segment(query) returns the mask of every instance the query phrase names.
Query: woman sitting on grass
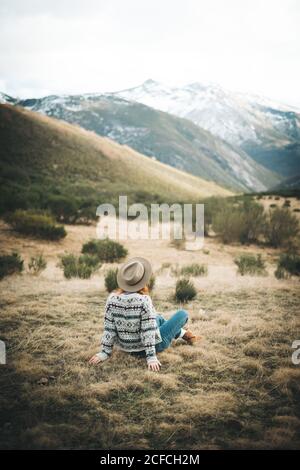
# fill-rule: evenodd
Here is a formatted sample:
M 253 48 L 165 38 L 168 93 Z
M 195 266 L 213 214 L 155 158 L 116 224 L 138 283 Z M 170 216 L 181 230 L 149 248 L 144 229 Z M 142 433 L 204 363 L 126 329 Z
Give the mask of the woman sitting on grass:
M 146 357 L 148 370 L 159 371 L 161 364 L 157 358 L 156 353 L 164 350 L 169 347 L 173 339 L 181 338 L 189 344 L 193 344 L 198 338 L 184 327 L 188 320 L 188 313 L 184 310 L 179 310 L 168 320 L 157 314 L 152 303 L 147 285 L 151 277 L 152 269 L 149 261 L 143 258 L 133 258 L 123 265 L 118 272 L 117 280 L 119 288 L 116 292 L 109 295 L 105 308 L 104 331 L 102 338 L 102 351 L 93 356 L 89 362 L 94 365 L 106 360 L 111 356 L 114 343 L 120 349 L 135 355 Z

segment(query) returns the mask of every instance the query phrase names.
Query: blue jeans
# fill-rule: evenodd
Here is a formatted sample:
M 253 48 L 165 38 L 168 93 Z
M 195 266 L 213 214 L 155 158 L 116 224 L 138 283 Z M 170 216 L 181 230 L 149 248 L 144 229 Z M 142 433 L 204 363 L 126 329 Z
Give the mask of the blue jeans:
M 160 331 L 162 341 L 156 345 L 156 351 L 157 353 L 161 352 L 169 347 L 172 342 L 172 340 L 178 338 L 182 329 L 188 320 L 188 313 L 184 310 L 179 310 L 168 320 L 164 319 L 162 315 L 157 315 L 156 319 L 158 327 Z M 137 352 L 132 352 L 131 354 L 139 356 L 145 356 L 145 351 L 141 351 Z
M 170 346 L 172 340 L 178 338 L 180 334 L 181 330 L 188 320 L 188 313 L 184 310 L 178 310 L 170 319 L 166 320 L 161 315 L 157 315 L 157 324 L 159 328 L 162 340 L 160 343 L 156 344 L 156 352 L 161 352 Z

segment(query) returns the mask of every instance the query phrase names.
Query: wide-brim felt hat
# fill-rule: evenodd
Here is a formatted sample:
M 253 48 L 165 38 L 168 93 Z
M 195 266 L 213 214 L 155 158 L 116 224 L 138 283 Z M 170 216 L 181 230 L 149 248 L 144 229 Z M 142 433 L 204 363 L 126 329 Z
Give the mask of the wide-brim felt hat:
M 138 291 L 147 285 L 151 277 L 152 271 L 152 267 L 150 263 L 147 259 L 140 257 L 132 258 L 122 265 L 120 269 L 118 270 L 117 279 L 118 286 L 125 291 L 130 292 L 136 292 Z

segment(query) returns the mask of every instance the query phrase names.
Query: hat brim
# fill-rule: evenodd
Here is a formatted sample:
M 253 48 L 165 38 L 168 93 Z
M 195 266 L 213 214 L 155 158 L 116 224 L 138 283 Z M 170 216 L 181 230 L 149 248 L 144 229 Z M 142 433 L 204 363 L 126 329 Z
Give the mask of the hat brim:
M 129 261 L 130 262 L 137 261 L 143 264 L 144 268 L 144 274 L 141 280 L 137 283 L 133 285 L 128 284 L 124 279 L 121 274 L 120 270 L 118 270 L 117 279 L 118 286 L 123 290 L 129 292 L 137 292 L 148 284 L 152 274 L 152 267 L 149 261 L 144 258 L 140 257 L 134 257 L 136 258 L 132 258 L 127 262 L 126 262 L 123 266 L 127 265 Z

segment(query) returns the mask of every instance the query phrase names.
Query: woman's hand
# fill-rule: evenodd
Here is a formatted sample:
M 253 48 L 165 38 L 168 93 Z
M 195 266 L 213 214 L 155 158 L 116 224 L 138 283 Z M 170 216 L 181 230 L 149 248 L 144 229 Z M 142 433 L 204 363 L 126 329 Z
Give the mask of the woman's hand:
M 158 371 L 160 370 L 161 364 L 158 360 L 154 360 L 156 361 L 150 361 L 148 364 L 148 370 L 155 371 L 159 372 Z
M 96 355 L 92 356 L 89 360 L 89 364 L 97 364 L 101 362 L 104 362 Z
M 90 364 L 97 364 L 101 362 L 103 362 L 109 358 L 109 354 L 108 356 L 105 352 L 100 352 L 91 357 L 91 359 L 89 361 Z

